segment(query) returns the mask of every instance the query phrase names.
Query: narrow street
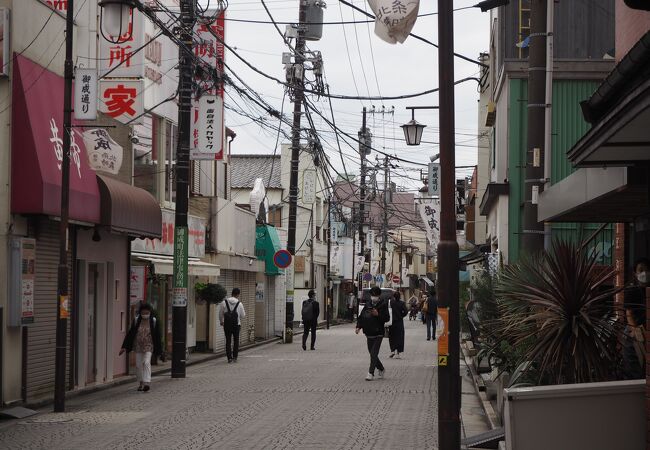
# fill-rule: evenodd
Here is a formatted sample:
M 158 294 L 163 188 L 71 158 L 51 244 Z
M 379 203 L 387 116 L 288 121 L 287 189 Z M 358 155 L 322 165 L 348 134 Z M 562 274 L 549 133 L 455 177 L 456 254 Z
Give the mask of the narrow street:
M 68 401 L 66 413 L 54 414 L 49 407 L 40 414 L 27 419 L 0 424 L 0 441 L 2 448 L 93 449 L 185 449 L 212 448 L 235 449 L 434 449 L 437 442 L 436 380 L 434 367 L 436 344 L 426 340 L 423 324 L 405 320 L 406 336 L 405 357 L 399 361 L 388 358 L 388 340 L 383 341 L 381 356 L 387 370 L 385 380 L 364 381 L 369 362 L 365 337 L 355 335 L 351 324 L 318 331 L 317 351 L 301 351 L 299 334 L 291 345 L 269 344 L 240 354 L 238 363 L 229 365 L 224 358 L 189 367 L 187 379 L 173 380 L 167 375 L 154 378 L 151 393 L 136 392 L 135 382 Z

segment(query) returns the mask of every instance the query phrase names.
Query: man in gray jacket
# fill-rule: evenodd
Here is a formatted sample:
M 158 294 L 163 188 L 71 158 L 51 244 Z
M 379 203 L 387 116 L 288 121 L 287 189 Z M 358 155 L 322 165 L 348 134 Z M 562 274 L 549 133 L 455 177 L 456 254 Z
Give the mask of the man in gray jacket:
M 218 314 L 221 325 L 224 329 L 226 341 L 226 354 L 228 359 L 228 363 L 237 362 L 238 351 L 239 347 L 239 338 L 241 326 L 241 319 L 245 318 L 245 310 L 239 298 L 240 292 L 240 288 L 233 288 L 231 297 L 223 301 L 218 307 Z

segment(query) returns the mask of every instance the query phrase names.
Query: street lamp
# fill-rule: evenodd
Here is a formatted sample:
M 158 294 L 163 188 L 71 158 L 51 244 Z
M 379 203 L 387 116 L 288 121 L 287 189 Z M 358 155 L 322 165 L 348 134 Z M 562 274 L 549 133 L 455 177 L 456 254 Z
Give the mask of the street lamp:
M 100 30 L 102 35 L 106 40 L 115 44 L 121 44 L 131 39 L 132 33 L 132 25 L 131 20 L 133 8 L 137 7 L 135 0 L 101 0 L 97 5 L 101 7 Z
M 424 128 L 427 126 L 422 124 L 421 124 L 414 119 L 414 111 L 412 111 L 412 120 L 405 124 L 400 126 L 403 130 L 405 138 L 407 145 L 411 146 L 415 146 L 420 145 L 421 140 Z

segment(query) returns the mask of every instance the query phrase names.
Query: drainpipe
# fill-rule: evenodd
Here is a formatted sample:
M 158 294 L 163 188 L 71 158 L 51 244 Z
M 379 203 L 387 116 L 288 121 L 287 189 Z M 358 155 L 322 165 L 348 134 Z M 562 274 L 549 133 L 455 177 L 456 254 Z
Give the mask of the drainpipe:
M 554 0 L 547 0 L 547 37 L 546 41 L 547 45 L 546 60 L 546 80 L 545 99 L 546 107 L 545 111 L 544 152 L 544 177 L 545 181 L 544 188 L 545 191 L 551 187 L 552 165 L 552 108 L 553 86 L 553 72 L 554 50 L 553 46 L 554 24 Z M 548 251 L 550 248 L 552 240 L 552 225 L 548 222 L 544 222 L 544 249 Z

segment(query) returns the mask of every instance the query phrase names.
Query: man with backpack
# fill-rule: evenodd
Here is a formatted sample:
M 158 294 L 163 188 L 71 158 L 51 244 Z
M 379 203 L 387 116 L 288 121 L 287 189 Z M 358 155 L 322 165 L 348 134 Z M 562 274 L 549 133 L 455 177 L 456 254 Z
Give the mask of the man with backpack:
M 308 292 L 308 299 L 304 301 L 303 300 L 301 314 L 302 312 L 302 319 L 304 330 L 302 340 L 302 346 L 303 350 L 306 350 L 306 343 L 308 334 L 311 330 L 311 350 L 315 350 L 317 321 L 319 316 L 319 305 L 315 298 L 315 293 L 313 289 Z
M 241 326 L 241 319 L 245 318 L 245 311 L 243 306 L 239 299 L 240 293 L 240 288 L 233 288 L 231 297 L 224 300 L 219 306 L 218 311 L 220 323 L 224 329 L 226 341 L 226 352 L 228 363 L 237 362 L 238 351 L 239 347 L 239 338 Z

